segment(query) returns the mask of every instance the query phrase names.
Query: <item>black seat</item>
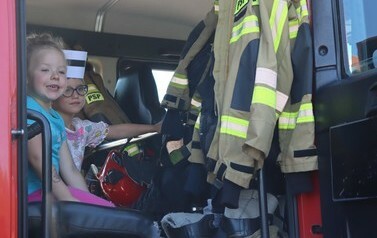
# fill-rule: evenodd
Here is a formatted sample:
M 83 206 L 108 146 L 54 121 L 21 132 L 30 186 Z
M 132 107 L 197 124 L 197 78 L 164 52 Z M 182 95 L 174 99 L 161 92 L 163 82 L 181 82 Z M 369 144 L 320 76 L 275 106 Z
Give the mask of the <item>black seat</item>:
M 57 237 L 62 238 L 105 238 L 109 237 L 114 238 L 150 238 L 159 237 L 159 233 L 158 228 L 155 224 L 152 219 L 139 211 L 130 209 L 118 208 L 117 209 L 89 204 L 73 202 L 65 202 L 61 201 L 54 204 L 55 208 L 53 213 L 56 220 L 56 227 Z M 41 220 L 41 202 L 33 202 L 28 204 L 29 238 L 38 238 L 42 237 Z
M 118 63 L 118 77 L 115 89 L 114 97 L 116 101 L 133 123 L 148 124 L 154 124 L 162 120 L 165 114 L 165 109 L 162 108 L 159 101 L 156 84 L 150 66 L 144 63 L 134 63 L 131 65 L 122 65 L 121 59 Z
M 69 202 L 63 201 L 53 202 L 50 196 L 46 196 L 42 207 L 42 202 L 32 202 L 27 204 L 28 210 L 28 238 L 52 237 L 63 238 L 105 238 L 109 237 L 116 238 L 126 237 L 133 238 L 159 238 L 159 231 L 158 227 L 152 219 L 142 212 L 130 209 L 106 207 L 76 202 Z M 38 122 L 27 127 L 28 140 L 41 132 L 43 137 L 46 142 L 43 146 L 44 155 L 48 158 L 51 156 L 51 135 L 49 123 L 42 114 L 29 109 L 27 117 Z M 43 174 L 43 184 L 46 184 L 43 190 L 44 194 L 51 193 L 51 175 L 47 176 L 51 172 Z M 47 162 L 44 166 L 43 170 L 51 168 L 51 162 L 45 158 Z M 45 221 L 42 226 L 42 217 Z M 36 124 L 41 122 L 41 125 Z

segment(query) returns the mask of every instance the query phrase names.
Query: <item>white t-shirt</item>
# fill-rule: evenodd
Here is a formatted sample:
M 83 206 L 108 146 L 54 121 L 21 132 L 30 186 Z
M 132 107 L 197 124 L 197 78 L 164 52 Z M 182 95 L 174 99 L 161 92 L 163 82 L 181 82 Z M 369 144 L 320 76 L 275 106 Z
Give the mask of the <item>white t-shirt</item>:
M 82 120 L 76 117 L 72 119 L 72 124 L 75 129 L 74 131 L 66 128 L 67 138 L 67 143 L 72 156 L 74 162 L 79 171 L 81 171 L 81 167 L 83 162 L 84 157 L 85 147 L 88 146 L 93 148 L 99 145 L 105 138 L 108 132 L 108 124 L 101 122 L 95 123 L 97 122 L 92 122 L 88 120 Z

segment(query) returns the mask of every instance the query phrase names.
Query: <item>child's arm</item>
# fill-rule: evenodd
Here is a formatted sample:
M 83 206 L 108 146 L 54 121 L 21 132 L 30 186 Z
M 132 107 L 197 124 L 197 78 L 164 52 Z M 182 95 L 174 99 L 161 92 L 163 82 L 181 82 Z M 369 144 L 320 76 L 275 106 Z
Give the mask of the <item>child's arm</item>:
M 42 136 L 38 135 L 33 138 L 29 140 L 28 141 L 28 158 L 29 162 L 32 166 L 36 172 L 40 179 L 41 177 L 42 179 Z M 59 200 L 74 201 L 79 201 L 73 197 L 70 192 L 68 188 L 57 172 L 54 166 L 52 168 L 52 191 L 55 197 Z
M 73 160 L 66 141 L 64 141 L 61 147 L 60 152 L 60 172 L 63 178 L 67 185 L 77 188 L 83 191 L 85 191 L 89 193 L 87 186 L 83 177 L 79 170 L 77 169 L 73 162 Z
M 119 139 L 137 136 L 146 133 L 152 132 L 156 132 L 160 133 L 161 129 L 161 122 L 153 125 L 143 124 L 135 124 L 129 123 L 114 125 L 110 125 L 108 129 L 109 129 L 108 133 L 106 137 L 108 139 Z

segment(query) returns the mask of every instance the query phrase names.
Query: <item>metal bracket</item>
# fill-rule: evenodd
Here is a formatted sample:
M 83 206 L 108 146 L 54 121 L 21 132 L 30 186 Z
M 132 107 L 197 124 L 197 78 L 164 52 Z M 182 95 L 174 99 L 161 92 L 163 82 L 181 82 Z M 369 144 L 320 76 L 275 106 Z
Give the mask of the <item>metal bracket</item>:
M 96 16 L 95 29 L 94 31 L 97 32 L 103 32 L 103 26 L 105 14 L 110 8 L 116 4 L 119 0 L 110 0 L 100 8 L 97 12 Z

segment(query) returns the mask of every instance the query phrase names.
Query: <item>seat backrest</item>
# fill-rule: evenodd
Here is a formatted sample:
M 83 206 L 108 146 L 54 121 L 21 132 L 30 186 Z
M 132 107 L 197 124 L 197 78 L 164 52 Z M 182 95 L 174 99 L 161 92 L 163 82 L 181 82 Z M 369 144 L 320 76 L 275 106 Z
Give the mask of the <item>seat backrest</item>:
M 159 101 L 156 84 L 153 76 L 151 67 L 144 63 L 132 63 L 132 65 L 122 65 L 121 59 L 118 63 L 118 77 L 115 89 L 114 96 L 115 99 L 118 104 L 133 123 L 150 124 L 154 124 L 162 120 L 166 110 L 162 108 Z

